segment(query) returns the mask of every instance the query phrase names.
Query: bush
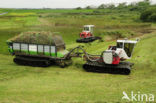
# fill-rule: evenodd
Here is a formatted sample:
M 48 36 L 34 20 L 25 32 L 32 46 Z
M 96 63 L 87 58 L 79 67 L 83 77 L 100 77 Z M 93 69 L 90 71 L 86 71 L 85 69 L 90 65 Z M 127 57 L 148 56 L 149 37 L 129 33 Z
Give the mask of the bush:
M 83 9 L 80 7 L 75 8 L 78 10 L 79 10 Z
M 156 22 L 156 13 L 153 13 L 153 14 L 149 16 L 149 20 L 154 21 L 152 22 Z
M 89 6 L 87 6 L 86 9 L 91 9 L 91 7 Z
M 148 9 L 141 13 L 140 19 L 143 21 L 148 22 L 156 22 L 156 8 L 152 8 Z

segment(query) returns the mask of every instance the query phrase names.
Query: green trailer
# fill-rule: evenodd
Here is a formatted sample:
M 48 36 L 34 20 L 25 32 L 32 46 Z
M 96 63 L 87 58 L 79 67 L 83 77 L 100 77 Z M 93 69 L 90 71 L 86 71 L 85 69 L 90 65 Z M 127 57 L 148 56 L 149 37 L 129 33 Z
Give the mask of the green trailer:
M 66 66 L 67 65 L 71 62 L 71 58 L 67 59 L 64 57 L 69 53 L 66 49 L 65 44 L 61 36 L 55 34 L 50 32 L 25 32 L 7 41 L 9 52 L 13 55 L 15 55 L 14 62 L 17 64 L 24 65 L 37 66 L 41 66 L 45 67 L 50 65 L 54 63 L 58 64 L 62 67 Z

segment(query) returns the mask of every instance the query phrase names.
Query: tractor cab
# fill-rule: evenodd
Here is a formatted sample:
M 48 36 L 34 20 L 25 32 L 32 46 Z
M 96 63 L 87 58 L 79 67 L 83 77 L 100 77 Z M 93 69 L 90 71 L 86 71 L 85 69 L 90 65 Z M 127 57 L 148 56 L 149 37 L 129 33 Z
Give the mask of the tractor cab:
M 94 25 L 84 25 L 84 29 L 83 30 L 80 34 L 80 38 L 88 38 L 93 36 L 93 31 Z
M 126 59 L 130 59 L 132 55 L 133 51 L 133 50 L 135 46 L 138 41 L 136 40 L 137 41 L 133 40 L 128 40 L 124 39 L 126 40 L 117 40 L 116 53 L 119 54 L 120 58 Z
M 94 25 L 84 25 L 83 33 L 84 32 L 91 32 L 89 33 L 93 34 L 93 31 Z

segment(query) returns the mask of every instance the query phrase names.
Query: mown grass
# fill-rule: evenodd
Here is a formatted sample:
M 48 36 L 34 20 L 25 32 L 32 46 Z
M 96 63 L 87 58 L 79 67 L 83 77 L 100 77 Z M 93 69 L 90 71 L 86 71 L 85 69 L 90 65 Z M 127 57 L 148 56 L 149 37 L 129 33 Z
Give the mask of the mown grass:
M 53 66 L 46 68 L 31 67 L 23 66 L 18 66 L 12 62 L 13 57 L 4 55 L 0 55 L 1 56 L 0 65 L 1 65 L 0 70 L 0 75 L 1 73 L 0 80 L 1 84 L 0 85 L 0 96 L 1 102 L 21 102 L 40 103 L 63 102 L 91 102 L 127 102 L 122 99 L 122 91 L 126 91 L 128 94 L 132 91 L 136 92 L 140 91 L 142 93 L 151 93 L 156 94 L 155 87 L 156 83 L 155 82 L 156 78 L 155 77 L 156 73 L 155 66 L 155 59 L 151 59 L 148 57 L 156 58 L 155 53 L 151 53 L 150 48 L 154 51 L 151 43 L 156 43 L 155 38 L 156 40 L 156 35 L 151 36 L 153 37 L 142 39 L 137 45 L 133 56 L 132 62 L 135 62 L 135 66 L 133 68 L 131 75 L 127 76 L 121 75 L 106 74 L 90 73 L 85 72 L 82 68 L 81 59 L 74 59 L 74 64 L 64 69 L 62 69 L 57 66 Z M 103 45 L 107 46 L 114 43 L 113 41 L 108 43 L 100 43 L 96 48 L 94 45 L 90 46 L 88 50 L 96 49 L 96 51 L 101 51 L 100 47 Z M 147 50 L 147 45 L 149 50 Z
M 90 14 L 85 13 L 94 13 L 94 10 L 65 10 L 18 10 L 8 9 L 10 10 L 3 9 L 2 12 L 9 12 L 7 14 L 0 16 L 0 22 L 1 20 L 0 29 L 0 72 L 0 102 L 8 103 L 12 102 L 19 103 L 52 103 L 63 102 L 70 103 L 68 102 L 93 103 L 95 102 L 100 103 L 105 102 L 110 103 L 119 102 L 124 103 L 129 101 L 121 99 L 123 95 L 122 92 L 126 91 L 129 95 L 131 91 L 145 93 L 149 93 L 156 94 L 155 88 L 156 82 L 155 84 L 156 78 L 155 79 L 156 71 L 155 67 L 156 65 L 156 58 L 154 45 L 156 42 L 155 28 L 156 26 L 154 23 L 143 23 L 139 21 L 139 12 L 120 12 L 114 11 L 110 12 L 109 10 L 105 11 L 101 11 L 102 14 L 98 15 Z M 100 42 L 96 41 L 90 44 L 83 44 L 87 52 L 93 54 L 101 54 L 101 52 L 107 49 L 109 45 L 115 45 L 115 40 L 118 38 L 122 38 L 127 37 L 129 38 L 141 36 L 141 41 L 137 45 L 134 52 L 131 62 L 135 63 L 131 74 L 127 76 L 123 75 L 103 74 L 93 73 L 89 73 L 83 70 L 82 66 L 85 62 L 80 58 L 73 58 L 73 64 L 67 68 L 63 69 L 57 66 L 53 66 L 46 68 L 33 67 L 25 66 L 18 66 L 12 62 L 13 57 L 9 55 L 7 49 L 6 40 L 24 31 L 32 31 L 36 30 L 39 31 L 46 30 L 44 31 L 60 32 L 60 33 L 65 41 L 67 49 L 73 48 L 80 44 L 74 42 L 78 38 L 78 34 L 82 31 L 82 26 L 86 24 L 91 24 L 96 25 L 95 31 L 95 35 L 100 36 L 106 41 Z

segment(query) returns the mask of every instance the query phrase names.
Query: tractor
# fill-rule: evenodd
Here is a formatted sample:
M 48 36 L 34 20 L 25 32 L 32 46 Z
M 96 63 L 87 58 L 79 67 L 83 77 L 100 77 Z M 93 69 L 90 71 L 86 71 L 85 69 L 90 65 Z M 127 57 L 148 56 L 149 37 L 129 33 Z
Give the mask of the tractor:
M 77 39 L 76 42 L 81 43 L 87 43 L 92 42 L 98 39 L 101 39 L 101 37 L 95 37 L 93 34 L 93 28 L 96 26 L 92 25 L 84 25 L 84 27 L 83 31 L 79 34 L 80 38 L 81 39 Z

